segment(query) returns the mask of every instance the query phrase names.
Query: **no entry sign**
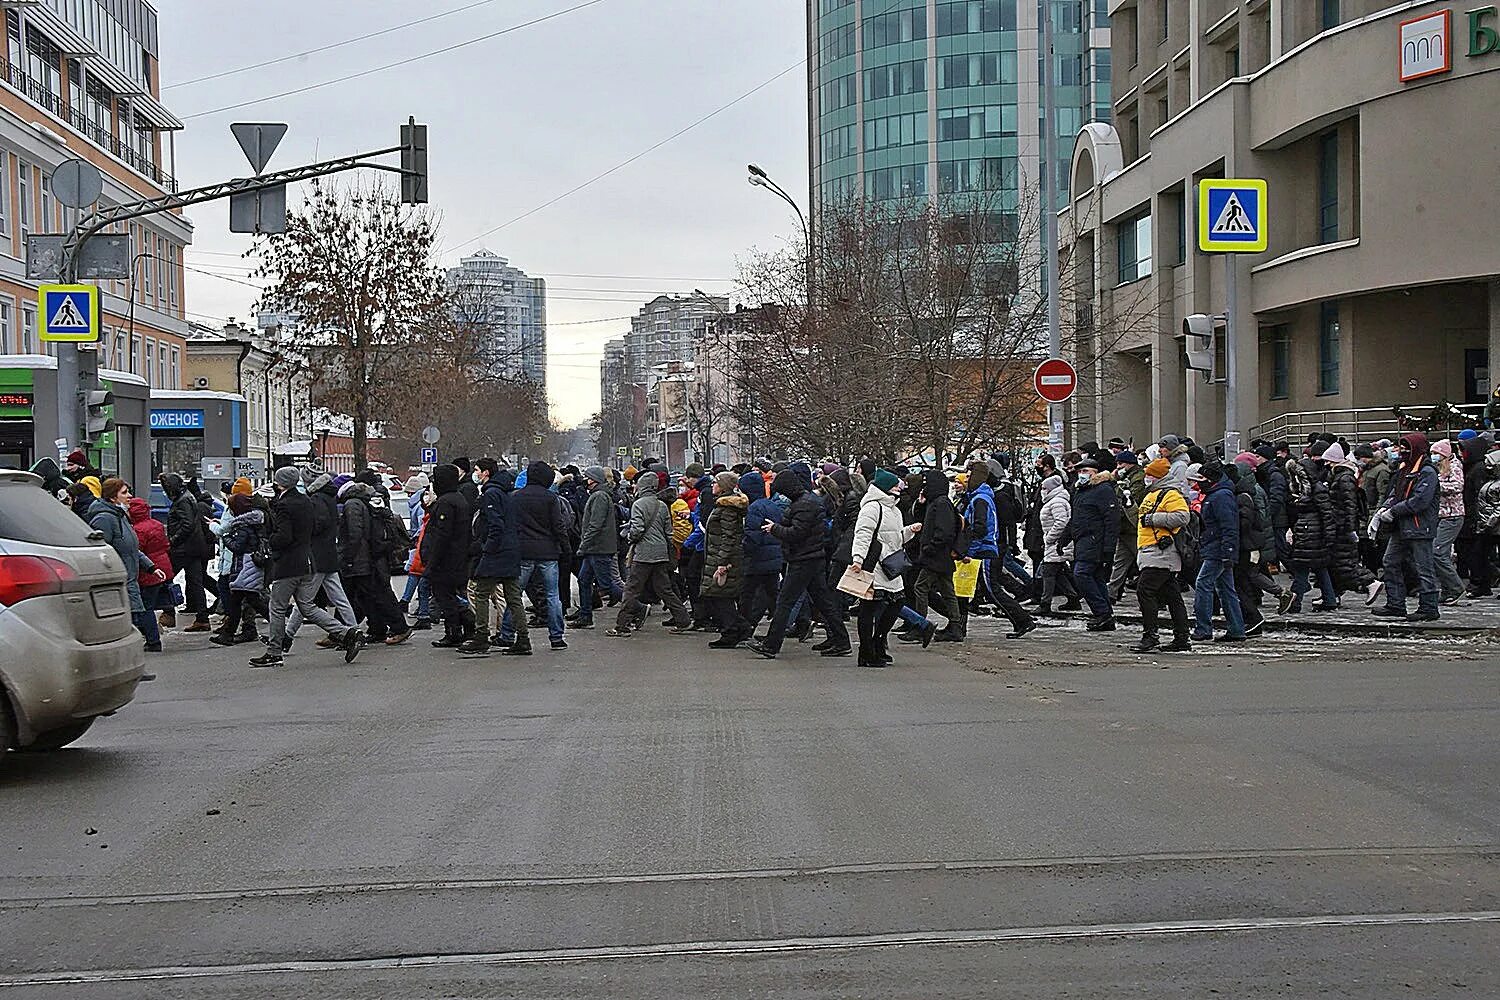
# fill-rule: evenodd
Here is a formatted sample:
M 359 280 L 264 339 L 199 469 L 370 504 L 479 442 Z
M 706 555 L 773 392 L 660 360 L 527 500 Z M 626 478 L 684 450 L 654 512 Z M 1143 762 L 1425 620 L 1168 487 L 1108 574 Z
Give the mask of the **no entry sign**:
M 1045 361 L 1037 368 L 1034 377 L 1034 387 L 1041 398 L 1050 403 L 1060 403 L 1069 399 L 1074 393 L 1077 387 L 1077 373 L 1070 363 L 1062 359 L 1053 358 Z

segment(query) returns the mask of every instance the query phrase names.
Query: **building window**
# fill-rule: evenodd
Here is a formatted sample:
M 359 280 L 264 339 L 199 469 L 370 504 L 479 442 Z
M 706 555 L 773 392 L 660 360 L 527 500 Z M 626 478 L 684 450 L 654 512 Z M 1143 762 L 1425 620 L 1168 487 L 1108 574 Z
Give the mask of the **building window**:
M 864 71 L 864 99 L 870 100 L 921 92 L 926 90 L 925 60 L 913 60 L 869 69 Z
M 869 119 L 864 122 L 864 149 L 871 150 L 923 143 L 927 142 L 927 112 L 908 114 Z
M 0 151 L 0 236 L 10 237 L 10 233 L 9 176 L 9 166 L 11 158 L 8 154 Z
M 1144 278 L 1152 274 L 1152 242 L 1151 215 L 1148 211 L 1129 219 L 1123 220 L 1117 225 L 1118 283 L 1123 284 Z
M 7 352 L 11 350 L 13 319 L 13 300 L 4 297 L 0 302 L 0 348 Z M 17 345 L 17 353 L 27 353 L 19 349 L 20 345 Z
M 903 42 L 921 41 L 927 37 L 927 20 L 924 8 L 895 11 L 864 18 L 863 31 L 864 44 L 867 49 Z M 849 51 L 852 52 L 852 36 Z M 852 24 L 849 28 L 852 34 Z
M 1289 395 L 1290 338 L 1289 326 L 1279 325 L 1271 328 L 1269 339 L 1271 350 L 1271 385 L 1270 398 L 1274 400 L 1286 399 Z
M 865 176 L 866 184 L 865 196 L 872 200 L 887 200 L 926 196 L 926 164 L 891 167 L 867 171 Z
M 1016 83 L 1018 78 L 1016 53 L 1012 51 L 940 56 L 937 61 L 937 89 Z
M 1014 31 L 1017 27 L 1017 0 L 965 0 L 961 2 L 940 3 L 936 5 L 936 27 L 938 36 L 947 36 L 1003 30 Z
M 168 269 L 168 262 L 164 237 L 158 236 L 156 240 L 156 250 L 157 260 L 155 293 L 158 309 L 165 301 L 165 273 Z
M 1237 46 L 1227 51 L 1226 56 L 1228 77 L 1232 79 L 1237 78 L 1240 74 L 1240 50 Z
M 158 350 L 158 377 L 157 386 L 164 389 L 170 389 L 174 388 L 170 381 L 168 344 L 160 343 Z
M 53 232 L 56 228 L 53 213 L 52 197 L 50 188 L 51 176 L 45 172 L 40 175 L 39 195 L 40 199 L 40 212 L 38 222 L 43 233 Z
M 1162 204 L 1168 215 L 1167 224 L 1175 223 L 1175 252 L 1169 260 L 1164 259 L 1164 263 L 1168 263 L 1173 266 L 1184 264 L 1187 256 L 1187 200 L 1180 189 L 1163 193 Z
M 17 162 L 18 178 L 18 204 L 19 220 L 22 240 L 31 233 L 31 167 L 27 162 L 18 158 Z
M 1321 0 L 1321 29 L 1326 30 L 1338 26 L 1341 19 L 1340 0 Z
M 178 259 L 180 250 L 175 245 L 169 248 L 168 286 L 170 306 L 174 309 L 178 306 Z
M 36 354 L 37 342 L 36 338 L 37 320 L 37 309 L 35 305 L 25 303 L 22 307 L 22 354 Z
M 1160 24 L 1160 40 L 1164 42 L 1169 38 L 1169 10 L 1170 0 L 1160 0 L 1159 8 Z
M 144 374 L 151 388 L 157 388 L 156 373 L 156 340 L 148 338 L 145 343 L 145 357 L 144 364 L 145 370 Z
M 1335 394 L 1340 391 L 1340 377 L 1341 373 L 1340 346 L 1341 337 L 1339 317 L 1339 307 L 1337 302 L 1325 302 L 1320 306 L 1319 323 L 1319 370 L 1318 395 Z
M 180 389 L 180 348 L 174 345 L 170 350 L 170 376 L 169 387 L 175 389 Z
M 1318 139 L 1319 164 L 1318 185 L 1319 209 L 1319 241 L 1324 244 L 1338 241 L 1339 235 L 1339 139 L 1336 131 L 1330 131 Z
M 142 337 L 139 335 L 132 335 L 131 340 L 131 348 L 129 370 L 131 373 L 140 374 L 140 361 L 142 346 Z

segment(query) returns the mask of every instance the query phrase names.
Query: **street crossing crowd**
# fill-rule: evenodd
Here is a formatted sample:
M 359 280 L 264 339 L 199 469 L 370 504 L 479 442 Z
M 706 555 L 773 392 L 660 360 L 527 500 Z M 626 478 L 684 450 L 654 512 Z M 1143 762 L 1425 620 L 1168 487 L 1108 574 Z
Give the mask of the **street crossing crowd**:
M 644 628 L 655 605 L 670 634 L 712 633 L 708 647 L 778 658 L 790 639 L 818 654 L 879 668 L 894 663 L 890 638 L 913 644 L 966 641 L 971 618 L 992 614 L 1009 620 L 1008 640 L 1027 640 L 1046 619 L 1079 612 L 1091 633 L 1117 630 L 1115 610 L 1133 589 L 1142 624 L 1134 652 L 1187 652 L 1199 641 L 1242 643 L 1263 633 L 1266 608 L 1282 616 L 1335 610 L 1351 595 L 1378 616 L 1407 619 L 1436 621 L 1444 604 L 1490 594 L 1500 534 L 1500 452 L 1491 433 L 1471 429 L 1431 442 L 1420 432 L 1353 445 L 1331 434 L 1311 434 L 1305 443 L 1257 441 L 1239 455 L 1221 456 L 1173 434 L 1137 450 L 1121 438 L 1019 463 L 1001 452 L 952 469 L 761 459 L 728 467 L 691 464 L 678 473 L 652 458 L 621 470 L 534 462 L 516 472 L 493 458 L 458 459 L 407 479 L 405 508 L 397 511 L 379 475 L 334 476 L 315 466 L 276 469 L 268 489 L 227 482 L 219 504 L 173 473 L 159 478 L 171 506 L 161 523 L 121 479 L 99 479 L 80 454 L 33 469 L 137 571 L 129 586 L 133 613 L 151 651 L 182 605 L 195 630 L 221 645 L 265 642 L 251 666 L 277 667 L 310 622 L 351 662 L 368 643 L 400 645 L 420 631 L 441 629 L 431 645 L 466 657 L 532 655 L 532 632 L 546 630 L 551 650 L 567 650 L 567 631 L 589 629 L 607 607 L 609 639 L 626 640 Z M 407 576 L 399 599 L 391 579 Z

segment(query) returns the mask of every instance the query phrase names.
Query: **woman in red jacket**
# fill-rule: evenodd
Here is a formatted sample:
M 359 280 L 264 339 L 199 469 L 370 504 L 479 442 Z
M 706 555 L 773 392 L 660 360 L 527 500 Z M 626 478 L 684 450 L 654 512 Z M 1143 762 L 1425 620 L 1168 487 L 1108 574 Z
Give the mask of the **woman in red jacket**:
M 128 506 L 128 515 L 139 540 L 141 550 L 165 576 L 165 582 L 161 582 L 154 575 L 143 572 L 138 576 L 143 604 L 148 613 L 154 613 L 161 605 L 161 596 L 163 589 L 170 586 L 175 574 L 175 570 L 170 560 L 168 539 L 164 525 L 152 516 L 149 502 L 143 498 L 137 497 L 131 500 Z M 160 641 L 154 643 L 148 642 L 145 649 L 149 652 L 161 652 Z

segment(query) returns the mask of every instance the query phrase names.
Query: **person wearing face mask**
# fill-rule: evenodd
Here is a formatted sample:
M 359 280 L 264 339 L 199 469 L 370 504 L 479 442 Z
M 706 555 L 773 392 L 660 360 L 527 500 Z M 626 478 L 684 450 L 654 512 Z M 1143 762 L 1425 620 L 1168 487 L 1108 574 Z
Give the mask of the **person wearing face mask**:
M 1392 478 L 1390 493 L 1371 521 L 1368 534 L 1375 537 L 1381 525 L 1392 525 L 1394 530 L 1386 548 L 1384 560 L 1385 603 L 1371 612 L 1379 616 L 1407 619 L 1405 571 L 1410 567 L 1417 577 L 1419 606 L 1414 620 L 1435 621 L 1439 619 L 1439 591 L 1433 560 L 1433 540 L 1436 535 L 1440 497 L 1437 472 L 1430 462 L 1427 438 L 1418 432 L 1401 437 L 1396 449 L 1401 464 Z
M 101 483 L 101 495 L 94 502 L 89 512 L 89 523 L 119 555 L 126 572 L 126 586 L 132 621 L 148 643 L 160 650 L 160 639 L 154 616 L 146 608 L 142 598 L 138 575 L 145 573 L 158 584 L 166 582 L 166 576 L 141 549 L 138 536 L 129 520 L 128 511 L 132 496 L 129 485 L 118 478 L 110 478 Z
M 889 574 L 887 560 L 902 552 L 906 544 L 922 531 L 922 524 L 905 525 L 897 507 L 897 496 L 905 485 L 903 480 L 892 471 L 881 469 L 876 472 L 861 505 L 851 549 L 862 566 L 874 576 L 872 597 L 860 601 L 858 614 L 859 666 L 871 668 L 883 668 L 894 662 L 889 653 L 887 637 L 903 608 L 903 578 Z M 847 644 L 838 650 L 823 653 L 832 656 L 845 655 L 850 651 Z
M 452 460 L 452 464 L 460 470 L 460 476 L 459 493 L 468 504 L 471 515 L 478 508 L 480 484 L 469 457 L 460 456 Z
M 1216 597 L 1226 621 L 1227 631 L 1216 641 L 1241 642 L 1246 640 L 1245 624 L 1237 591 L 1234 585 L 1233 572 L 1238 560 L 1240 541 L 1240 513 L 1232 486 L 1218 461 L 1211 459 L 1202 464 L 1197 475 L 1204 496 L 1201 511 L 1203 530 L 1200 548 L 1201 564 L 1195 586 L 1193 639 L 1206 641 L 1214 638 L 1212 621 Z
M 1075 499 L 1072 505 L 1071 517 L 1057 544 L 1059 548 L 1069 542 L 1074 544 L 1074 583 L 1088 604 L 1093 616 L 1086 627 L 1090 631 L 1114 631 L 1116 627 L 1106 586 L 1108 581 L 1120 528 L 1122 514 L 1111 473 L 1100 468 L 1098 458 L 1090 457 L 1080 461 L 1076 467 Z
M 1039 561 L 1041 585 L 1037 614 L 1041 616 L 1052 616 L 1052 600 L 1060 592 L 1067 600 L 1060 610 L 1075 611 L 1082 608 L 1069 569 L 1074 553 L 1072 544 L 1061 541 L 1072 515 L 1070 495 L 1059 475 L 1054 471 L 1043 479 L 1037 494 L 1040 505 L 1038 517 L 1043 549 Z
M 1179 575 L 1182 565 L 1178 534 L 1186 528 L 1192 516 L 1187 501 L 1186 465 L 1158 458 L 1146 466 L 1144 482 L 1146 491 L 1140 503 L 1136 546 L 1138 567 L 1137 596 L 1143 620 L 1143 638 L 1132 648 L 1135 653 L 1146 653 L 1161 648 L 1167 652 L 1190 652 L 1190 624 L 1183 599 Z M 1164 604 L 1169 612 L 1173 628 L 1173 642 L 1162 648 L 1158 636 L 1159 611 Z

